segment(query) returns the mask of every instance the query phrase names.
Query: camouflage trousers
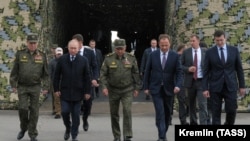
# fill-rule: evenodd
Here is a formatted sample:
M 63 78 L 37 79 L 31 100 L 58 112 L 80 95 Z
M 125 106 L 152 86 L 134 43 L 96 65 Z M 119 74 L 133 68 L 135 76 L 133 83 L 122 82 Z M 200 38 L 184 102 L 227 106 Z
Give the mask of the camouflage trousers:
M 19 113 L 20 127 L 22 131 L 27 131 L 28 129 L 28 133 L 30 137 L 35 137 L 38 135 L 37 126 L 38 119 L 39 113 L 39 99 L 41 90 L 41 86 L 40 85 L 30 86 L 20 86 L 19 84 L 18 89 L 18 94 L 19 102 L 18 106 Z
M 121 102 L 122 104 L 123 108 L 123 134 L 124 138 L 126 136 L 132 137 L 133 136 L 132 131 L 132 119 L 131 114 L 132 96 L 132 91 L 124 93 L 120 92 L 112 92 L 110 89 L 109 92 L 109 100 L 111 119 L 111 123 L 112 131 L 114 138 L 120 138 L 121 136 L 119 121 L 119 107 Z

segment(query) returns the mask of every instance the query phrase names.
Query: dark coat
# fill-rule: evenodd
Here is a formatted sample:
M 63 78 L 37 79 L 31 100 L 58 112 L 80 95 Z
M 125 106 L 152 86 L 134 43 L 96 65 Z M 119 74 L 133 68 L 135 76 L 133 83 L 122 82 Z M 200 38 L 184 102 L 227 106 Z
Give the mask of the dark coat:
M 74 61 L 70 61 L 70 56 L 69 54 L 65 54 L 59 58 L 58 62 L 56 66 L 56 69 L 53 83 L 55 92 L 60 91 L 61 93 L 61 98 L 62 100 L 71 101 L 79 101 L 83 99 L 84 98 L 84 94 L 90 94 L 91 83 L 89 67 L 87 58 L 77 54 L 75 59 Z
M 237 91 L 239 87 L 240 88 L 245 88 L 244 74 L 243 71 L 242 64 L 239 52 L 237 48 L 232 46 L 227 45 L 227 59 L 225 65 L 223 65 L 220 59 L 220 57 L 218 53 L 217 47 L 215 46 L 207 50 L 205 57 L 204 68 L 203 89 L 204 90 L 208 90 L 211 92 L 221 92 L 222 89 L 225 81 L 225 83 L 228 90 L 229 91 Z
M 181 88 L 183 79 L 182 72 L 181 63 L 180 65 L 179 57 L 177 53 L 170 50 L 168 53 L 167 61 L 166 62 L 165 67 L 166 68 L 162 69 L 160 57 L 160 49 L 156 51 L 152 52 L 149 56 L 146 67 L 144 77 L 144 89 L 149 89 L 151 94 L 159 94 L 160 92 L 162 82 L 163 82 L 164 88 L 165 91 L 167 95 L 172 96 L 174 95 L 174 87 L 178 87 Z
M 94 80 L 98 80 L 99 76 L 99 72 L 96 58 L 93 50 L 92 49 L 84 48 L 83 56 L 84 56 L 88 59 L 89 67 L 91 75 L 91 80 L 96 79 Z

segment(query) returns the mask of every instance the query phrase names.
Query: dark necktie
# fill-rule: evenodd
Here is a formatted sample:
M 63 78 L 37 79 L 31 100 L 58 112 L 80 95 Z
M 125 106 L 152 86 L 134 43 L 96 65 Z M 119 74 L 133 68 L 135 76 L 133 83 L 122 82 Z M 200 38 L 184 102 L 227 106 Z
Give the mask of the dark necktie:
M 162 69 L 166 68 L 165 67 L 166 59 L 166 53 L 163 53 L 162 64 Z
M 225 63 L 225 59 L 223 49 L 221 46 L 220 51 L 221 55 L 221 59 L 223 66 Z
M 197 77 L 197 69 L 198 71 L 197 65 L 198 67 L 197 62 L 198 62 L 197 55 L 197 50 L 195 50 L 194 59 L 193 64 L 196 68 L 195 72 L 193 73 L 193 77 L 196 81 Z
M 71 56 L 71 61 L 74 61 L 75 57 L 76 56 Z

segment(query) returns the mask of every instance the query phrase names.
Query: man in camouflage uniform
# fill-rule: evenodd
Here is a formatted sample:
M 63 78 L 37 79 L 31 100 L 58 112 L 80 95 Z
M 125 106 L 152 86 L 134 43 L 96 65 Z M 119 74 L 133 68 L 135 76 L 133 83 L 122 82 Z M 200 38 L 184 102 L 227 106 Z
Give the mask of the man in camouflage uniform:
M 114 43 L 115 52 L 107 55 L 102 65 L 100 73 L 100 82 L 103 94 L 107 97 L 109 94 L 109 99 L 111 118 L 111 122 L 112 130 L 114 138 L 114 141 L 120 141 L 121 136 L 119 122 L 119 105 L 121 101 L 123 108 L 123 131 L 124 141 L 131 141 L 132 135 L 133 137 L 132 130 L 132 126 L 131 107 L 133 98 L 132 93 L 136 97 L 138 94 L 140 78 L 139 77 L 139 72 L 137 62 L 135 56 L 132 55 L 126 52 L 126 44 L 124 39 L 117 39 Z
M 21 130 L 18 134 L 17 138 L 18 140 L 22 139 L 26 131 L 28 130 L 29 137 L 31 138 L 31 141 L 37 141 L 36 137 L 37 137 L 38 133 L 37 129 L 37 125 L 39 113 L 39 100 L 41 89 L 43 89 L 43 94 L 47 94 L 48 90 L 48 85 L 49 77 L 48 72 L 46 55 L 44 53 L 37 49 L 38 43 L 37 44 L 38 39 L 38 35 L 32 33 L 27 36 L 27 48 L 22 50 L 17 51 L 16 55 L 16 59 L 15 59 L 13 68 L 10 75 L 10 83 L 14 92 L 18 91 L 19 105 L 19 112 L 20 126 Z

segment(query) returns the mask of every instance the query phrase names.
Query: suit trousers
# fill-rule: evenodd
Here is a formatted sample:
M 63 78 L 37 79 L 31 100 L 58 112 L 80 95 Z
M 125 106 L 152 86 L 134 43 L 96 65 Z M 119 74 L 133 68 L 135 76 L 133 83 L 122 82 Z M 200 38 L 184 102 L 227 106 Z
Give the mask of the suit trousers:
M 196 108 L 197 108 L 196 104 L 198 101 L 199 115 L 199 124 L 202 125 L 207 125 L 208 114 L 207 109 L 207 97 L 206 99 L 203 95 L 202 86 L 202 80 L 200 79 L 196 79 L 198 80 L 193 80 L 193 83 L 191 87 L 189 88 L 188 89 L 188 94 L 189 106 L 190 116 L 190 124 L 196 125 L 198 124 L 197 121 Z
M 158 131 L 158 135 L 159 139 L 166 139 L 166 134 L 168 130 L 169 125 L 169 121 L 171 117 L 172 105 L 172 103 L 174 96 L 167 96 L 163 86 L 161 86 L 160 93 L 155 94 L 151 94 L 155 110 L 156 115 L 155 120 L 156 120 L 156 124 Z
M 221 118 L 222 104 L 224 98 L 225 105 L 226 119 L 225 124 L 233 125 L 235 122 L 236 115 L 237 109 L 237 91 L 228 91 L 226 84 L 225 83 L 221 92 L 210 92 L 210 97 L 212 109 L 212 124 L 215 125 L 221 125 Z
M 85 99 L 82 101 L 81 112 L 82 110 L 82 115 L 83 119 L 85 119 L 86 120 L 91 113 L 92 105 L 94 99 L 94 95 L 95 87 L 91 87 L 91 95 L 90 99 L 86 100 Z
M 181 87 L 180 90 L 180 91 L 177 95 L 178 102 L 179 108 L 179 112 L 178 110 L 179 114 L 179 118 L 181 123 L 183 123 L 187 122 L 186 120 L 188 116 L 189 112 L 189 105 L 188 98 L 187 96 L 185 87 Z
M 78 131 L 80 123 L 80 114 L 81 104 L 81 100 L 79 101 L 69 101 L 61 100 L 62 116 L 64 124 L 66 128 L 66 130 L 70 130 L 71 132 L 72 137 L 76 137 L 78 135 Z M 72 119 L 72 123 L 71 121 L 70 119 Z M 71 114 L 71 118 L 70 116 Z

